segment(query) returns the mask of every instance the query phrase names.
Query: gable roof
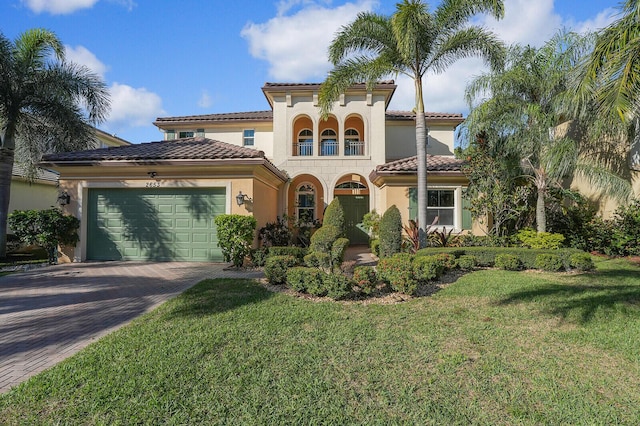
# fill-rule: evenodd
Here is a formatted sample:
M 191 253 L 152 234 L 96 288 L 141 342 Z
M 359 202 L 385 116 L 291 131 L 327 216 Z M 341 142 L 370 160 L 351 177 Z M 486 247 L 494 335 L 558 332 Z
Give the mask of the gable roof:
M 369 179 L 373 182 L 383 177 L 417 175 L 417 156 L 413 156 L 393 161 L 377 166 L 375 170 L 369 175 Z M 453 156 L 443 156 L 427 154 L 427 171 L 430 173 L 443 173 L 462 176 L 462 165 L 466 162 Z
M 38 167 L 35 174 L 34 179 L 40 181 L 48 182 L 57 183 L 59 178 L 59 174 L 54 171 Z M 14 163 L 12 171 L 12 178 L 18 178 L 28 180 L 28 173 L 26 169 L 19 164 Z
M 216 164 L 234 162 L 262 164 L 284 180 L 286 180 L 286 175 L 267 159 L 263 151 L 252 149 L 202 137 L 153 142 L 114 147 L 54 154 L 44 156 L 41 164 L 50 166 L 75 165 L 98 165 L 102 163 L 150 163 L 157 164 L 161 162 L 171 163 L 176 161 L 182 163 L 212 163 Z

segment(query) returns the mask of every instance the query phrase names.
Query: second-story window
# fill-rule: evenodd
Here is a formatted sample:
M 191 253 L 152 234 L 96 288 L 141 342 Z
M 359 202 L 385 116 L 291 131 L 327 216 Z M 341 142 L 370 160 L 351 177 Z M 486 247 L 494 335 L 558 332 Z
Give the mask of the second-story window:
M 345 155 L 348 156 L 364 155 L 364 141 L 361 142 L 359 133 L 356 129 L 350 128 L 345 131 Z
M 180 139 L 185 138 L 190 138 L 194 137 L 194 132 L 192 131 L 180 131 L 178 136 Z
M 254 146 L 255 140 L 255 130 L 251 129 L 247 129 L 243 130 L 243 145 L 246 146 Z
M 337 135 L 335 131 L 331 129 L 327 129 L 322 132 L 321 137 L 320 146 L 320 150 L 322 156 L 333 156 L 338 155 L 338 148 Z
M 309 156 L 313 155 L 313 132 L 309 129 L 302 129 L 298 135 L 297 140 L 296 146 L 294 151 L 294 155 L 303 156 Z

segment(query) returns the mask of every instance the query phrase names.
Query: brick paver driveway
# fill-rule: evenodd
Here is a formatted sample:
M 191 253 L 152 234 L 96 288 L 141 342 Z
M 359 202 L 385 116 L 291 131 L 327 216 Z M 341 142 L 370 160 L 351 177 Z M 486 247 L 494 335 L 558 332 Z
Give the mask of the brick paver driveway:
M 70 356 L 92 342 L 127 323 L 137 316 L 148 311 L 203 279 L 227 276 L 240 277 L 256 277 L 259 273 L 245 274 L 233 271 L 223 271 L 223 264 L 166 262 L 158 263 L 124 262 L 101 262 L 60 265 L 0 277 L 0 393 Z

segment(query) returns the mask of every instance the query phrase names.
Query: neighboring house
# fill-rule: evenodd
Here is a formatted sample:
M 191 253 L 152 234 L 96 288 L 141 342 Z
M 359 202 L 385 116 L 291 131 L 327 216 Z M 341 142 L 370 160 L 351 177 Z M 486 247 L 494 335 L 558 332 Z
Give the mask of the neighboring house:
M 58 189 L 58 173 L 52 170 L 41 168 L 37 170 L 35 179 L 31 180 L 27 178 L 27 173 L 20 165 L 14 164 L 12 175 L 10 200 L 8 213 L 10 213 L 16 210 L 29 210 L 34 209 L 39 210 L 51 208 L 57 204 L 60 193 Z M 96 129 L 96 136 L 98 140 L 98 147 L 121 146 L 130 145 L 130 142 Z
M 321 220 L 326 206 L 337 196 L 345 209 L 348 236 L 353 243 L 367 243 L 367 236 L 358 226 L 364 214 L 374 208 L 381 213 L 394 204 L 400 209 L 404 222 L 416 216 L 415 114 L 408 112 L 386 111 L 397 85 L 391 81 L 379 83 L 369 92 L 364 85 L 355 85 L 339 98 L 327 120 L 320 119 L 318 104 L 319 84 L 266 83 L 262 90 L 271 109 L 261 111 L 158 118 L 154 124 L 164 133 L 163 141 L 123 147 L 46 156 L 43 165 L 61 172 L 60 186 L 73 196 L 68 210 L 82 219 L 81 241 L 74 255 L 74 259 L 156 259 L 221 260 L 213 218 L 218 213 L 253 214 L 260 228 L 285 213 L 302 221 Z M 461 161 L 454 158 L 454 130 L 463 121 L 462 114 L 427 113 L 428 141 L 429 217 L 440 217 L 439 225 L 459 231 L 471 228 L 470 217 L 463 210 L 462 193 L 468 181 L 460 171 Z M 248 200 L 240 206 L 236 201 L 237 195 Z

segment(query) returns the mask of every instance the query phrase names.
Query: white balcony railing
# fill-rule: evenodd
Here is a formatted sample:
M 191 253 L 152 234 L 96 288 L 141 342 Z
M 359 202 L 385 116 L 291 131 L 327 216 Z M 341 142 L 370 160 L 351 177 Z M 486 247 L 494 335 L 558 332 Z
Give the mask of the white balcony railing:
M 364 154 L 364 141 L 349 141 L 345 142 L 345 151 L 344 155 L 347 156 L 363 156 Z

